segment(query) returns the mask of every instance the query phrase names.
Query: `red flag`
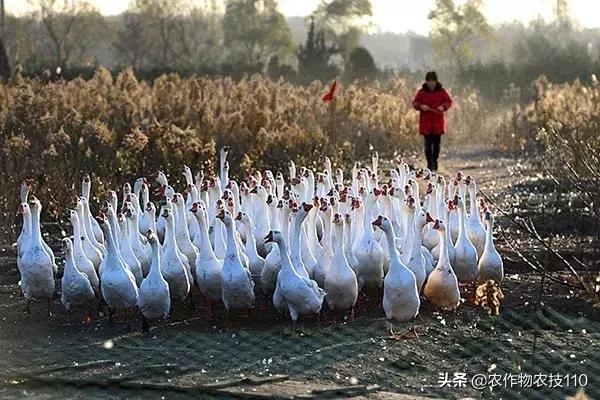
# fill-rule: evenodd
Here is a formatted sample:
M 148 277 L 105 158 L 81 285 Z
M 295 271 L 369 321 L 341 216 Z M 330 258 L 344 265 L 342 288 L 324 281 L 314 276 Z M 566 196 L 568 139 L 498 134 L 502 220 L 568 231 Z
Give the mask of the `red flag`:
M 323 101 L 327 103 L 332 101 L 334 97 L 337 86 L 337 80 L 334 80 L 334 81 L 328 93 L 323 96 L 322 99 Z

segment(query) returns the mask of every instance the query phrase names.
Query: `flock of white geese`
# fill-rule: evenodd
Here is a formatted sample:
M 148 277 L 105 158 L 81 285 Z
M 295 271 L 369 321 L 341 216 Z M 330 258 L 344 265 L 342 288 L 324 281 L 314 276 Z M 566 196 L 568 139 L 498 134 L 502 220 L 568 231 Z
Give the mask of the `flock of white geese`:
M 332 313 L 348 314 L 352 320 L 360 291 L 373 289 L 389 321 L 414 321 L 423 297 L 435 307 L 453 311 L 460 303 L 459 283 L 470 284 L 481 283 L 491 279 L 500 284 L 503 278 L 503 262 L 493 243 L 493 214 L 482 199 L 478 199 L 475 179 L 460 172 L 448 179 L 432 170 L 416 171 L 400 160 L 390 169 L 385 183 L 379 181 L 378 156 L 373 154 L 371 166 L 354 166 L 347 180 L 342 169 L 333 170 L 330 159 L 326 158 L 322 172 L 297 166 L 290 160 L 288 183 L 281 172 L 257 171 L 239 183 L 229 178 L 228 149 L 220 150 L 219 175 L 206 177 L 200 172 L 194 177 L 189 167 L 184 167 L 186 187 L 178 193 L 160 170 L 156 175 L 158 206 L 150 201 L 151 185 L 144 176 L 123 186 L 120 207 L 117 193 L 112 191 L 94 219 L 90 207 L 91 180 L 88 175 L 83 178 L 81 196 L 76 196 L 70 214 L 74 237 L 61 239 L 65 260 L 60 293 L 62 303 L 67 310 L 77 307 L 85 309 L 88 321 L 92 305 L 98 303 L 108 308 L 111 321 L 114 311 L 140 309 L 144 331 L 149 330 L 149 322 L 165 318 L 170 314 L 171 302 L 184 302 L 196 286 L 208 302 L 210 314 L 214 318 L 214 305 L 222 303 L 229 319 L 230 310 L 251 310 L 258 296 L 265 296 L 279 312 L 290 316 L 293 326 L 299 317 L 320 314 L 324 301 Z M 19 211 L 23 217 L 23 226 L 17 241 L 17 266 L 21 275 L 20 286 L 27 302 L 27 311 L 32 300 L 51 300 L 57 293 L 55 256 L 41 234 L 41 202 L 30 194 L 33 181 L 28 179 L 21 186 Z

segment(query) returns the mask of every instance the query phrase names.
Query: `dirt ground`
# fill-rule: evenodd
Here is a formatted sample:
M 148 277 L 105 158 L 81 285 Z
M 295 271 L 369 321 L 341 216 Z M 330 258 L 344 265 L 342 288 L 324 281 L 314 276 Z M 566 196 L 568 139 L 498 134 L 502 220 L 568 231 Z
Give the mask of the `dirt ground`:
M 236 315 L 231 329 L 226 329 L 223 313 L 214 321 L 209 321 L 204 304 L 176 306 L 170 321 L 154 326 L 149 334 L 141 334 L 139 315 L 119 315 L 114 325 L 109 324 L 106 317 L 100 315 L 90 324 L 83 324 L 80 312 L 68 316 L 57 299 L 52 305 L 53 316 L 47 316 L 44 304 L 33 304 L 31 315 L 22 312 L 25 304 L 19 289 L 13 247 L 0 248 L 0 399 L 86 398 L 168 399 L 177 398 L 340 398 L 344 397 L 386 399 L 444 398 L 563 399 L 576 393 L 582 374 L 586 374 L 586 392 L 591 399 L 600 398 L 600 364 L 597 357 L 600 344 L 600 313 L 574 291 L 565 286 L 541 278 L 514 256 L 499 238 L 498 244 L 505 258 L 506 280 L 502 289 L 505 296 L 499 317 L 490 317 L 479 307 L 465 301 L 457 311 L 455 328 L 453 315 L 429 309 L 425 302 L 417 321 L 418 339 L 393 340 L 389 337 L 382 309 L 369 304 L 370 298 L 362 298 L 354 323 L 346 323 L 338 316 L 324 315 L 318 329 L 316 319 L 306 320 L 301 334 L 292 337 L 287 321 L 259 304 L 251 315 Z M 477 178 L 480 188 L 504 207 L 526 207 L 533 198 L 518 191 L 533 183 L 530 192 L 540 192 L 530 166 L 510 157 L 503 157 L 488 151 L 470 151 L 443 160 L 447 173 L 461 169 Z M 527 388 L 501 381 L 505 374 L 578 375 L 576 382 L 562 380 L 560 387 Z M 480 390 L 472 387 L 471 380 L 477 374 L 501 376 L 500 385 Z M 499 216 L 498 225 L 509 228 L 509 221 Z M 457 374 L 465 373 L 468 381 L 462 385 Z M 409 326 L 397 324 L 395 329 L 401 332 Z M 451 384 L 441 385 L 447 373 Z

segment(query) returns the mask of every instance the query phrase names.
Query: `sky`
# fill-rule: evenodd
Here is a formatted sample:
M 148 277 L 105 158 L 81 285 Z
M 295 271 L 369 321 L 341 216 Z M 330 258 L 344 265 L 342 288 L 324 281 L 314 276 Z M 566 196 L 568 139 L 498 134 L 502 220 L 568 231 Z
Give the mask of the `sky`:
M 371 21 L 376 31 L 402 33 L 410 30 L 422 34 L 428 34 L 430 25 L 426 15 L 433 6 L 436 0 L 372 0 L 373 14 Z M 493 25 L 505 22 L 519 21 L 526 23 L 540 16 L 548 21 L 552 19 L 556 0 L 484 0 L 484 7 L 483 11 L 489 22 Z M 571 15 L 580 26 L 585 28 L 600 27 L 600 0 L 570 0 L 570 7 Z M 321 0 L 278 0 L 280 10 L 287 16 L 305 16 L 311 13 Z M 129 0 L 89 0 L 105 15 L 112 15 L 120 13 L 127 8 Z M 20 14 L 32 10 L 28 0 L 4 0 L 9 13 Z M 201 5 L 207 0 L 195 0 Z

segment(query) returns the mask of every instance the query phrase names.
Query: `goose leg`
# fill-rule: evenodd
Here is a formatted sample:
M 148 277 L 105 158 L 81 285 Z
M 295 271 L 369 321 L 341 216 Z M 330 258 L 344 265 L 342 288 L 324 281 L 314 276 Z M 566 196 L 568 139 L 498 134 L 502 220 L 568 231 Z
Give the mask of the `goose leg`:
M 113 317 L 114 311 L 113 309 L 109 307 L 108 310 L 109 323 L 110 325 L 114 325 L 114 321 Z
M 51 309 L 51 301 L 53 300 L 49 299 L 47 301 L 47 313 L 49 317 L 53 317 L 53 315 Z
M 355 318 L 355 307 L 352 307 L 351 310 L 349 320 L 351 322 L 353 322 Z
M 215 319 L 214 302 L 213 300 L 209 300 L 209 317 L 213 322 Z
M 415 339 L 419 339 L 419 336 L 416 330 L 415 325 L 415 317 L 413 317 L 411 321 L 411 327 L 408 331 L 404 333 L 403 337 L 405 337 L 411 334 L 414 335 Z
M 456 321 L 456 308 L 454 308 L 453 311 L 453 325 L 452 325 L 454 329 L 459 329 L 459 328 Z
M 142 332 L 147 333 L 149 332 L 150 328 L 148 319 L 144 316 L 142 314 Z
M 23 310 L 25 313 L 30 314 L 31 314 L 30 303 L 31 303 L 31 299 L 27 299 L 26 302 L 26 304 Z
M 230 313 L 229 309 L 226 309 L 226 329 L 231 329 L 231 324 Z
M 400 339 L 399 338 L 397 334 L 395 333 L 393 324 L 391 321 L 387 321 L 389 322 L 389 330 L 390 338 L 396 340 Z

